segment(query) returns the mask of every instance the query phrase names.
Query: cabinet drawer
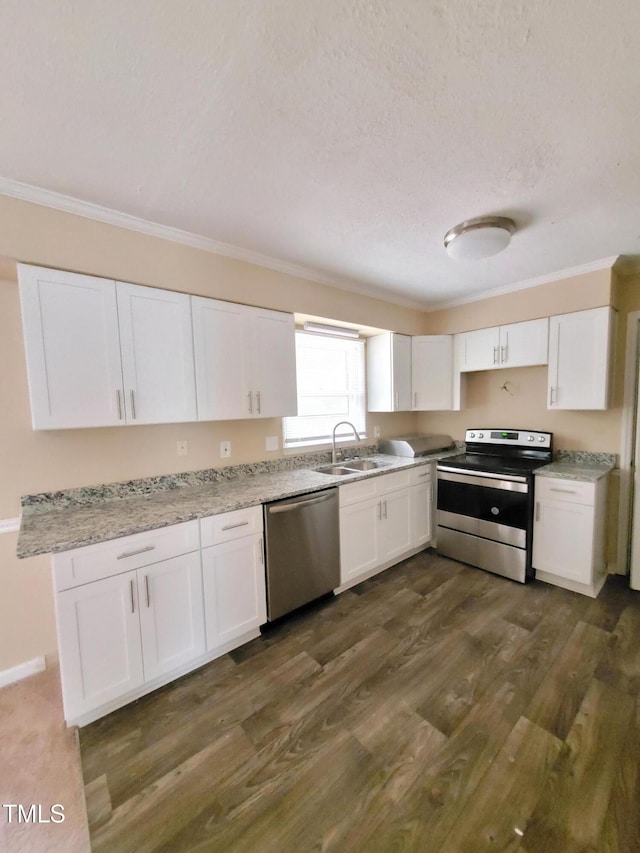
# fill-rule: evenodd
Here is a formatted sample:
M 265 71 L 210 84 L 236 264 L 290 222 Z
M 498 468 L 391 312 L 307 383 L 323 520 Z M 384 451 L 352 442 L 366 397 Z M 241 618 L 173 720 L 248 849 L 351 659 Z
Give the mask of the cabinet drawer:
M 240 538 L 249 535 L 262 532 L 263 528 L 263 521 L 262 506 L 260 505 L 200 519 L 202 544 L 203 548 Z
M 431 463 L 426 465 L 423 465 L 410 469 L 409 476 L 410 485 L 418 485 L 431 482 L 433 478 L 433 467 Z
M 535 483 L 536 500 L 558 500 L 592 506 L 594 505 L 596 484 L 592 482 L 579 481 L 546 477 L 537 477 Z
M 200 541 L 198 521 L 194 520 L 96 544 L 52 555 L 56 590 L 61 591 L 103 578 L 112 576 L 199 549 Z
M 376 495 L 383 495 L 393 491 L 405 488 L 410 485 L 411 468 L 407 468 L 406 469 L 381 476 L 374 479 L 376 491 Z

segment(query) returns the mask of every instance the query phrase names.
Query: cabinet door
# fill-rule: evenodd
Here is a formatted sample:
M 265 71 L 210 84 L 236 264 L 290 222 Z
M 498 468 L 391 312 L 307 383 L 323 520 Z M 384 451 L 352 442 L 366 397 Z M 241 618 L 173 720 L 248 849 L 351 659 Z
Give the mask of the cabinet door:
M 143 663 L 138 610 L 139 603 L 135 571 L 123 574 L 61 592 L 56 596 L 56 604 L 61 672 L 65 713 L 65 720 L 70 721 L 143 685 Z
M 201 562 L 200 551 L 167 560 L 137 571 L 138 598 L 140 602 L 140 622 L 143 648 L 145 681 L 149 681 L 184 665 L 205 652 L 205 641 Z
M 504 367 L 515 367 L 546 364 L 548 360 L 548 340 L 549 318 L 544 318 L 536 320 L 523 322 L 500 327 L 500 365 Z
M 608 404 L 609 376 L 609 359 L 614 317 L 611 308 L 605 307 L 551 317 L 549 332 L 549 368 L 548 409 L 606 409 Z
M 368 410 L 374 412 L 410 411 L 412 407 L 411 388 L 411 336 L 393 333 L 373 336 L 367 339 L 367 388 Z
M 119 282 L 117 286 L 117 299 L 120 328 L 126 415 L 127 423 L 138 424 L 196 421 L 196 402 L 192 331 L 189 295 Z
M 198 420 L 233 420 L 252 417 L 250 401 L 250 354 L 248 345 L 247 314 L 244 306 L 217 300 L 192 296 L 191 301 L 193 324 Z
M 376 498 L 340 508 L 340 542 L 341 584 L 366 572 L 377 567 L 383 560 L 379 558 L 377 528 L 382 515 L 381 500 Z
M 412 380 L 413 410 L 451 410 L 453 405 L 453 338 L 448 334 L 438 336 L 417 336 L 412 338 Z
M 499 366 L 499 327 L 492 327 L 460 334 L 460 345 L 459 368 L 461 372 L 492 369 Z
M 267 417 L 296 416 L 297 412 L 296 360 L 295 347 L 295 325 L 293 315 L 281 312 L 258 309 L 247 309 L 250 313 L 250 332 L 252 375 L 251 389 L 253 393 L 252 407 L 254 416 Z
M 379 543 L 379 562 L 382 563 L 406 552 L 412 547 L 411 524 L 410 488 L 386 494 L 382 499 L 382 518 L 378 525 Z
M 433 507 L 432 503 L 433 489 L 431 481 L 419 485 L 413 486 L 410 490 L 412 527 L 412 536 L 411 547 L 416 548 L 431 542 L 433 527 Z
M 593 507 L 557 500 L 546 500 L 537 502 L 534 529 L 533 558 L 533 567 L 579 583 L 590 584 L 592 580 L 593 542 L 594 521 Z
M 207 649 L 212 650 L 266 623 L 266 599 L 263 539 L 262 534 L 254 534 L 239 539 L 203 549 L 202 558 Z
M 33 429 L 48 429 L 109 426 L 124 423 L 123 392 L 115 282 L 108 280 L 18 264 L 20 294 Z

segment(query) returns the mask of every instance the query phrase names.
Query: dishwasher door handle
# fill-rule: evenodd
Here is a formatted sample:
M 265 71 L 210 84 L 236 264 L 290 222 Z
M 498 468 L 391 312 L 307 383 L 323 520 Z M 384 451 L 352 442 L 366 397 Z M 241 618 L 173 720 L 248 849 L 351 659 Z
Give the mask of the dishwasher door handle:
M 333 494 L 323 495 L 323 496 L 307 500 L 298 501 L 278 506 L 270 507 L 268 509 L 269 514 L 277 514 L 292 511 L 298 508 L 315 504 L 329 500 L 333 498 Z

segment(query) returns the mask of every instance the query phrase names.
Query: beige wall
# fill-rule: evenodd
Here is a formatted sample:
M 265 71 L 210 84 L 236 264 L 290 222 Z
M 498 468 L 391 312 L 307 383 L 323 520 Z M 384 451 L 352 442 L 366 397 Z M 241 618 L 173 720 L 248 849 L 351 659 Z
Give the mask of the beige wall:
M 15 260 L 40 264 L 272 308 L 298 312 L 415 334 L 419 332 L 423 315 L 410 309 L 300 279 L 194 249 L 0 196 L 0 519 L 18 516 L 21 496 L 26 494 L 265 459 L 283 454 L 265 451 L 266 436 L 281 436 L 281 419 L 36 432 L 31 429 Z M 49 560 L 45 557 L 17 561 L 15 554 L 16 534 L 3 534 L 0 543 L 0 672 L 40 654 L 55 655 L 56 642 Z M 383 436 L 415 430 L 416 416 L 409 413 L 371 415 L 368 420 L 369 435 L 379 425 Z M 232 441 L 232 458 L 224 463 L 219 457 L 219 441 Z M 188 456 L 177 457 L 176 441 L 188 440 Z

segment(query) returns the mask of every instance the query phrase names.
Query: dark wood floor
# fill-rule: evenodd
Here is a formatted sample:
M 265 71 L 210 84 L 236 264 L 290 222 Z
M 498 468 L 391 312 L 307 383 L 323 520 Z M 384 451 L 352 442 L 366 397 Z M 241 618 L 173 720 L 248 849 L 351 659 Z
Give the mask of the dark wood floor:
M 316 608 L 290 618 L 260 638 L 171 685 L 81 730 L 81 747 L 93 852 L 97 853 L 207 851 L 254 853 L 318 851 L 514 851 L 640 851 L 640 594 L 629 591 L 623 578 L 611 578 L 596 601 L 540 583 L 523 586 L 425 552 Z

